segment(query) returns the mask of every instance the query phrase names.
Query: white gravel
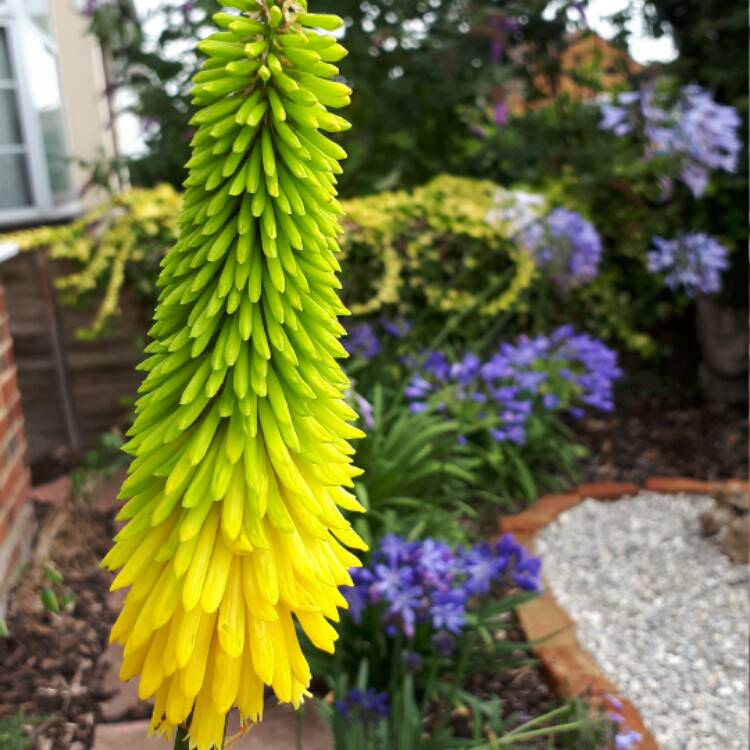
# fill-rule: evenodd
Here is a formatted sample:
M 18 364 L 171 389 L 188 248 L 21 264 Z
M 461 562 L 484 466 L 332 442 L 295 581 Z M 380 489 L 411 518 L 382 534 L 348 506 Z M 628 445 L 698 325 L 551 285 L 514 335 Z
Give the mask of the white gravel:
M 665 495 L 643 492 L 634 498 L 609 504 L 588 500 L 563 514 L 537 537 L 536 547 L 553 594 L 577 624 L 580 641 L 596 659 L 603 671 L 636 706 L 662 750 L 748 750 L 748 638 L 750 615 L 747 566 L 733 565 L 711 541 L 700 538 L 699 515 L 713 503 L 707 496 Z

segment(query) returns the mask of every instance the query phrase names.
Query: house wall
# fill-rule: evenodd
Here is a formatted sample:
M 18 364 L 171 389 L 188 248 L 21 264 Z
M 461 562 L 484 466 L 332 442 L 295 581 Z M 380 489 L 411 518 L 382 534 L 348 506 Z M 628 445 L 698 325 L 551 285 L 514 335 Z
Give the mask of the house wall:
M 4 287 L 0 280 L 0 602 L 13 582 L 15 573 L 27 555 L 32 534 L 33 510 L 30 498 L 30 475 L 27 462 L 24 422 L 13 351 Z
M 106 85 L 102 53 L 94 37 L 87 33 L 88 19 L 77 10 L 73 0 L 52 0 L 52 34 L 57 44 L 60 80 L 62 91 L 68 141 L 72 157 L 91 162 L 103 157 L 110 159 L 116 155 L 116 131 L 111 125 L 106 96 Z M 76 164 L 72 166 L 74 183 L 80 191 L 85 185 L 89 177 L 85 169 Z M 89 208 L 103 197 L 98 190 L 89 190 L 82 197 L 83 208 Z

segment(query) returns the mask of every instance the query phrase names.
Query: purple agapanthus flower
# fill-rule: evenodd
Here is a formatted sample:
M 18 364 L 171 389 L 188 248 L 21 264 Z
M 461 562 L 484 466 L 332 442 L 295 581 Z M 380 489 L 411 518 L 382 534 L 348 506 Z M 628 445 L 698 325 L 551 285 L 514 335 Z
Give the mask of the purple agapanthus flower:
M 386 692 L 378 692 L 373 687 L 363 691 L 355 688 L 351 690 L 341 699 L 337 699 L 334 704 L 337 712 L 344 717 L 353 719 L 368 724 L 388 717 L 389 711 L 388 696 Z
M 605 104 L 602 108 L 602 117 L 599 127 L 622 137 L 633 132 L 642 132 L 646 142 L 645 158 L 669 157 L 678 160 L 678 177 L 696 197 L 702 196 L 706 189 L 711 173 L 718 170 L 736 172 L 743 143 L 739 136 L 741 119 L 735 108 L 717 103 L 706 90 L 695 84 L 683 87 L 676 102 L 670 103 L 657 95 L 655 83 L 645 83 L 640 91 L 623 93 L 617 96 L 614 104 Z
M 431 539 L 410 542 L 390 533 L 384 537 L 379 547 L 374 552 L 370 567 L 351 571 L 354 587 L 344 589 L 353 622 L 360 624 L 365 610 L 370 607 L 377 611 L 388 635 L 393 636 L 400 633 L 410 639 L 414 637 L 418 627 L 427 628 L 435 638 L 434 645 L 441 653 L 460 636 L 466 621 L 466 613 L 475 598 L 486 596 L 499 587 L 538 591 L 541 587 L 541 563 L 515 541 L 512 535 L 507 535 L 495 545 L 481 544 L 470 549 L 454 548 L 443 542 Z
M 414 413 L 430 408 L 436 412 L 445 412 L 452 418 L 470 406 L 471 424 L 486 432 L 494 442 L 524 445 L 528 438 L 530 420 L 546 412 L 567 413 L 574 417 L 582 416 L 584 407 L 609 412 L 614 408 L 613 385 L 621 376 L 615 352 L 593 337 L 578 333 L 570 326 L 562 326 L 550 334 L 533 337 L 521 336 L 514 343 L 506 342 L 485 362 L 469 354 L 451 365 L 444 355 L 430 354 L 431 368 L 425 367 L 413 377 L 404 392 Z M 461 443 L 469 436 L 463 431 Z
M 381 318 L 381 324 L 386 333 L 391 336 L 398 339 L 403 338 L 410 333 L 413 327 L 412 323 L 402 316 L 393 319 L 385 318 Z
M 708 294 L 719 292 L 721 288 L 721 274 L 728 268 L 727 249 L 714 238 L 704 233 L 690 233 L 671 240 L 655 236 L 652 240 L 653 249 L 647 255 L 648 267 L 651 272 L 663 274 L 665 282 L 670 289 L 682 288 L 691 298 L 699 293 Z
M 568 289 L 577 287 L 595 278 L 597 274 L 602 255 L 602 241 L 595 227 L 577 212 L 558 207 L 546 217 L 528 227 L 522 235 L 522 242 L 531 249 L 538 264 L 549 273 L 551 277 L 559 286 Z
M 353 586 L 343 588 L 343 594 L 349 605 L 348 610 L 349 614 L 357 624 L 361 624 L 363 614 L 370 603 L 369 587 L 374 579 L 372 572 L 366 568 L 355 568 L 350 570 L 350 575 L 353 582 Z
M 361 323 L 354 326 L 348 331 L 348 335 L 343 340 L 344 347 L 350 355 L 357 355 L 367 360 L 371 359 L 378 355 L 381 347 L 373 326 L 368 323 Z

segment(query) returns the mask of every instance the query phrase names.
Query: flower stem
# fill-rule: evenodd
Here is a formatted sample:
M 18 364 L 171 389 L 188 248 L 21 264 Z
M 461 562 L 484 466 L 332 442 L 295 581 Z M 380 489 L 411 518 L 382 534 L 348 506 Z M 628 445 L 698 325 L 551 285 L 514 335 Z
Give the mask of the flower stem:
M 562 714 L 570 711 L 570 705 L 566 704 L 537 717 L 533 718 L 517 727 L 503 736 L 505 738 L 524 733 L 532 727 L 556 717 Z
M 485 744 L 473 747 L 472 750 L 496 750 L 500 747 L 513 746 L 517 743 L 521 743 L 527 740 L 531 740 L 548 735 L 554 735 L 576 731 L 578 731 L 586 726 L 589 722 L 585 719 L 579 719 L 579 720 L 549 727 L 545 727 L 517 733 L 513 733 L 507 734 L 502 737 L 495 739 L 489 744 Z
M 184 726 L 180 725 L 177 729 L 175 737 L 174 750 L 189 750 L 189 747 L 187 730 Z

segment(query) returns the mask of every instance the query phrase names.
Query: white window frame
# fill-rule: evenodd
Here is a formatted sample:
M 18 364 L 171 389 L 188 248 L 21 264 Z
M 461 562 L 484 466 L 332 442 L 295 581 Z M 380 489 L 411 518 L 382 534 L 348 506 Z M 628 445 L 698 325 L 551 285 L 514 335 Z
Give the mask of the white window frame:
M 20 47 L 22 23 L 32 24 L 34 32 L 40 34 L 52 52 L 57 56 L 58 48 L 54 39 L 39 28 L 25 11 L 22 0 L 5 0 L 0 5 L 0 27 L 5 28 L 9 58 L 15 85 L 2 87 L 16 91 L 22 146 L 0 146 L 0 154 L 22 153 L 26 156 L 27 174 L 31 199 L 31 205 L 0 209 L 0 227 L 40 223 L 68 218 L 80 212 L 81 204 L 77 197 L 56 206 L 53 200 L 41 126 L 30 95 L 31 88 L 34 84 L 33 72 Z M 66 145 L 70 144 L 66 118 L 63 118 L 63 131 Z M 64 110 L 64 96 L 62 104 Z

